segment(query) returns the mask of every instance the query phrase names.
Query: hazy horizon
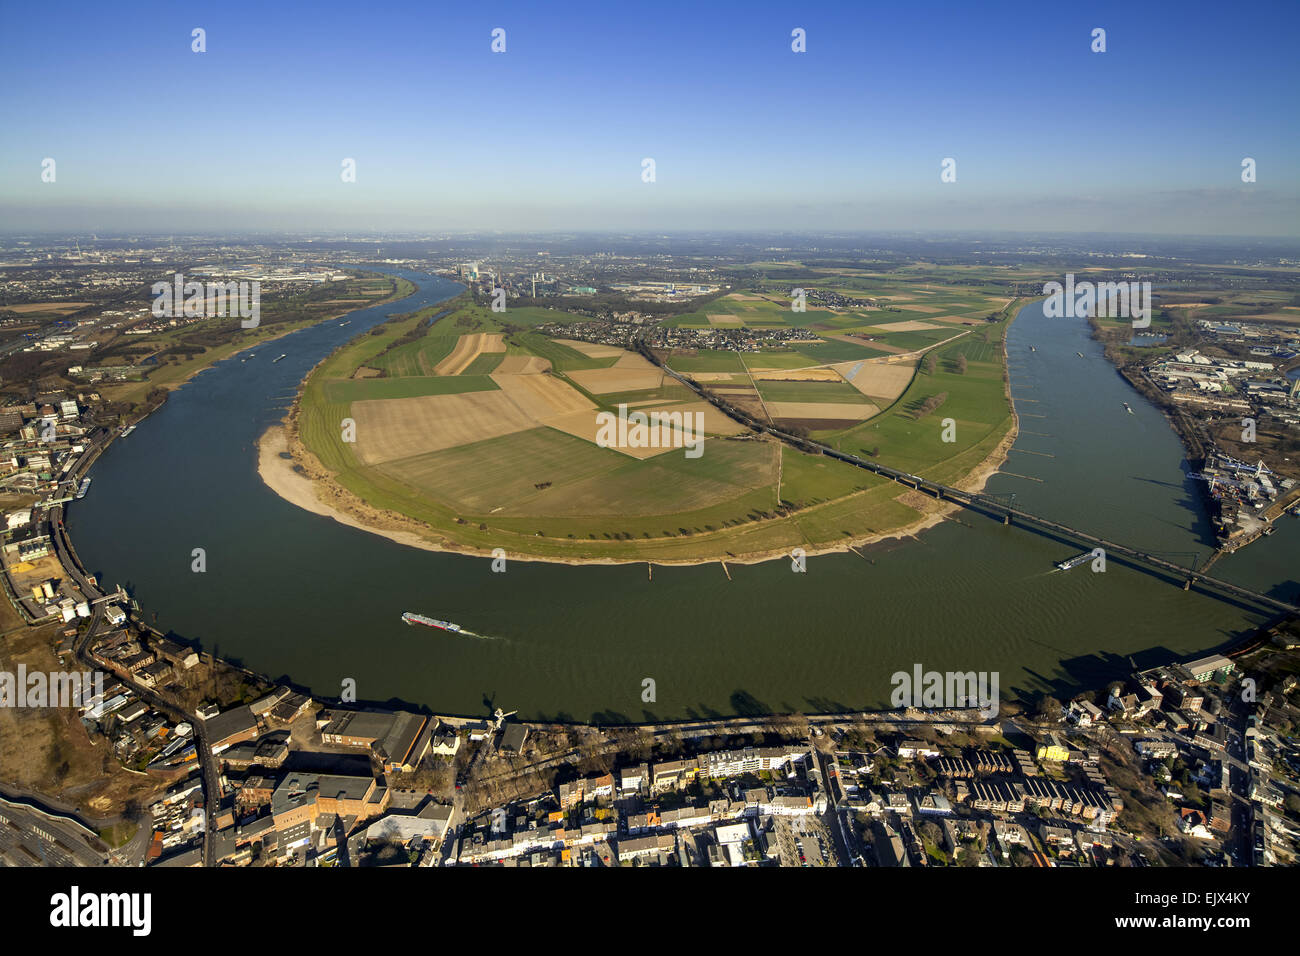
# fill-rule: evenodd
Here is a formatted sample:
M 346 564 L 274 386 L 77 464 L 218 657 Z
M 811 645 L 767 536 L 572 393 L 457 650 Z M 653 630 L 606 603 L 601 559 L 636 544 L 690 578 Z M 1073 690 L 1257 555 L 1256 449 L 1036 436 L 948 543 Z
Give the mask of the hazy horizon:
M 1300 235 L 1300 141 L 1294 119 L 1300 8 L 1267 2 L 1246 15 L 1206 2 L 1137 10 L 1100 2 L 1081 12 L 1013 2 L 995 10 L 931 4 L 913 9 L 807 11 L 784 4 L 657 4 L 652 12 L 588 4 L 438 10 L 401 2 L 370 18 L 333 1 L 299 12 L 236 2 L 216 10 L 179 10 L 163 2 L 109 9 L 82 2 L 59 8 L 12 7 L 0 45 L 9 94 L 0 106 L 0 218 L 10 231 L 187 233 L 279 229 L 298 231 L 978 231 L 1289 237 Z M 75 41 L 74 58 L 51 70 L 46 51 L 65 47 Z M 1091 51 L 1093 29 L 1106 29 L 1106 52 Z M 791 51 L 793 29 L 806 30 L 806 52 Z M 956 182 L 941 182 L 942 161 L 955 159 Z M 206 52 L 191 51 L 194 28 L 205 29 Z M 1241 163 L 1255 160 L 1257 181 L 1242 182 Z M 503 54 L 490 49 L 495 28 L 506 30 Z M 55 182 L 41 181 L 46 158 L 56 161 Z M 345 159 L 355 161 L 355 182 L 340 178 Z M 645 158 L 655 160 L 654 182 L 641 178 Z

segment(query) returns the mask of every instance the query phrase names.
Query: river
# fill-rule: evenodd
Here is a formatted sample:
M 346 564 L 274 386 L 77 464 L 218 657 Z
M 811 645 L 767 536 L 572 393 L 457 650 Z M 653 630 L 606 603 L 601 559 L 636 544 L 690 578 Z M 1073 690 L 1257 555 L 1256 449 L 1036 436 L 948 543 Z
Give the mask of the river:
M 296 508 L 269 491 L 256 473 L 256 438 L 284 415 L 303 376 L 330 350 L 394 314 L 452 297 L 461 287 L 445 279 L 402 273 L 419 284 L 416 296 L 296 332 L 201 372 L 94 464 L 92 492 L 68 508 L 67 526 L 84 564 L 108 587 L 120 582 L 137 597 L 150 623 L 215 653 L 331 697 L 353 678 L 359 699 L 426 706 L 439 713 L 479 714 L 496 705 L 530 718 L 634 721 L 774 711 L 829 711 L 888 705 L 893 672 L 913 669 L 997 671 L 1003 695 L 1069 694 L 1141 667 L 1216 648 L 1249 633 L 1266 616 L 1110 561 L 1105 573 L 1052 571 L 1053 564 L 1080 549 L 967 511 L 911 540 L 878 544 L 866 553 L 813 557 L 800 575 L 785 560 L 731 568 L 730 582 L 718 565 L 656 568 L 650 581 L 644 565 L 579 567 L 511 561 L 505 574 L 492 574 L 489 560 L 412 549 Z M 1022 434 L 988 492 L 1017 495 L 1016 505 L 1185 564 L 1212 551 L 1212 531 L 1197 490 L 1184 474 L 1180 442 L 1161 416 L 1108 365 L 1083 320 L 1047 319 L 1037 302 L 1023 309 L 1009 332 L 1008 351 Z M 1300 520 L 1286 518 L 1278 533 L 1215 566 L 1225 578 L 1296 600 L 1295 568 L 1300 567 Z M 457 637 L 400 623 L 405 609 L 449 619 L 487 638 Z M 206 572 L 192 571 L 195 548 L 204 548 Z M 654 680 L 654 701 L 643 700 L 646 679 Z

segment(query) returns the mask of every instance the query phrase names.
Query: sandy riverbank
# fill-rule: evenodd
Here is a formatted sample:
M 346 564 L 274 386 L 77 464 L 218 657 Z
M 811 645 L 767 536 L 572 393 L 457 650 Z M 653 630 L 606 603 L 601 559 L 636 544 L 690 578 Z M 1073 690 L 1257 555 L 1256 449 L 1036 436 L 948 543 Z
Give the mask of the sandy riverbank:
M 342 489 L 333 493 L 324 482 L 309 477 L 291 450 L 289 433 L 284 426 L 272 426 L 258 440 L 258 473 L 266 485 L 278 495 L 296 506 L 312 513 L 332 518 L 348 526 L 379 534 L 405 545 L 436 550 L 443 550 L 437 544 L 411 532 L 393 528 L 382 528 L 367 524 L 349 512 Z M 372 508 L 375 518 L 381 518 L 384 514 Z M 321 499 L 317 490 L 326 494 L 326 500 Z
M 449 542 L 428 527 L 400 513 L 375 508 L 335 482 L 306 447 L 292 434 L 292 426 L 276 425 L 267 430 L 258 441 L 258 474 L 269 488 L 291 504 L 318 515 L 330 517 L 344 525 L 373 533 L 410 547 L 481 557 L 491 557 L 491 551 Z M 928 512 L 908 525 L 818 548 L 804 548 L 808 556 L 844 552 L 889 540 L 913 537 L 945 520 L 958 506 L 915 492 L 904 492 L 906 503 Z M 956 486 L 968 491 L 981 491 L 990 477 L 998 472 L 1017 436 L 1018 422 L 1013 413 L 1013 427 L 989 456 Z M 695 565 L 716 563 L 751 564 L 789 557 L 789 548 L 718 558 L 650 559 L 648 563 L 663 565 Z M 509 553 L 510 559 L 576 565 L 646 564 L 647 559 L 600 557 L 566 558 Z

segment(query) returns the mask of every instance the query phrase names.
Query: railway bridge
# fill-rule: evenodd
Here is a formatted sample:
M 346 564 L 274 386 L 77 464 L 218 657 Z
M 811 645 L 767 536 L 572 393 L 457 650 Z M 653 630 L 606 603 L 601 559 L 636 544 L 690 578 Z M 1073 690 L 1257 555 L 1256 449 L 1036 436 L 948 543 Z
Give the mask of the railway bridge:
M 1292 613 L 1300 612 L 1300 607 L 1274 597 L 1239 586 L 1148 552 L 1097 536 L 1085 531 L 1013 506 L 994 496 L 965 491 L 892 469 L 821 445 L 823 454 L 866 469 L 932 495 L 937 499 L 949 501 L 1002 518 L 1005 524 L 1017 523 L 1047 531 L 1055 535 L 1079 541 L 1104 550 L 1107 556 L 1119 555 L 1129 560 L 1167 573 L 1181 580 L 1185 591 L 1195 584 L 1203 588 L 1253 602 L 1277 611 Z
M 1042 530 L 1054 535 L 1104 549 L 1107 556 L 1118 555 L 1130 561 L 1165 573 L 1181 580 L 1184 591 L 1194 584 L 1207 591 L 1255 603 L 1269 609 L 1289 614 L 1300 612 L 1300 607 L 1274 597 L 1215 578 L 1202 570 L 1187 567 L 1152 553 L 1102 538 L 1085 531 L 1016 507 L 996 496 L 966 491 L 901 471 L 781 430 L 753 419 L 712 395 L 687 376 L 680 375 L 663 364 L 649 349 L 638 343 L 640 352 L 676 380 L 735 420 L 802 450 L 834 458 L 944 500 L 1000 518 L 1007 524 L 1017 523 Z

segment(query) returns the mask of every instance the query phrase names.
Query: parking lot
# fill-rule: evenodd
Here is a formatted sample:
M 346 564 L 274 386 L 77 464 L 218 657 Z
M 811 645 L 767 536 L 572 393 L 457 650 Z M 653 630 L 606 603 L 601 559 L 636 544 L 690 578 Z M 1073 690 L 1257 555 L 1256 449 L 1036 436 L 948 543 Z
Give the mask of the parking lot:
M 89 840 L 96 839 L 75 823 L 57 818 L 30 807 L 0 799 L 0 865 L 15 867 L 34 866 L 82 867 L 106 865 L 106 854 L 91 847 Z

